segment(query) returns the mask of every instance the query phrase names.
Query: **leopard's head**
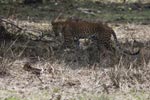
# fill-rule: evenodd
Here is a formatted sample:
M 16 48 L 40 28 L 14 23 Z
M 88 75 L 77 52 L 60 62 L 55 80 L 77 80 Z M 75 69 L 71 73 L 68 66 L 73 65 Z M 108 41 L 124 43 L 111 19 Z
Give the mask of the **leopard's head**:
M 62 17 L 62 13 L 60 13 L 56 18 L 51 21 L 52 28 L 55 35 L 55 36 L 59 36 L 62 35 L 63 28 L 66 26 L 64 25 L 66 21 L 67 20 L 60 17 Z
M 61 33 L 62 35 L 63 26 L 62 22 L 56 21 L 58 22 L 53 21 L 51 22 L 53 31 L 55 35 L 56 36 L 60 36 Z

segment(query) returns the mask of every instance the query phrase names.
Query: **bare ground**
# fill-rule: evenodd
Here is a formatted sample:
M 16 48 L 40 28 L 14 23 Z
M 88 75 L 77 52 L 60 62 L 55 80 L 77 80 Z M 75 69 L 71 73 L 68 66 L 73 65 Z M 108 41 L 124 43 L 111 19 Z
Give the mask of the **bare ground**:
M 52 52 L 47 50 L 48 45 L 44 43 L 39 43 L 32 44 L 32 49 L 27 47 L 30 45 L 24 42 L 20 45 L 25 47 L 18 48 L 20 47 L 19 43 L 12 41 L 8 43 L 6 42 L 1 42 L 1 55 L 0 60 L 1 64 L 0 71 L 0 100 L 9 100 L 9 98 L 18 98 L 21 100 L 83 100 L 100 100 L 98 99 L 107 100 L 150 100 L 150 83 L 149 85 L 150 78 L 150 40 L 149 42 L 150 36 L 150 25 L 120 24 L 111 24 L 110 26 L 114 28 L 115 31 L 120 42 L 126 47 L 128 47 L 128 41 L 132 42 L 133 39 L 137 40 L 137 46 L 141 48 L 140 54 L 136 56 L 130 56 L 118 55 L 116 56 L 111 53 L 106 51 L 105 54 L 101 54 L 99 63 L 95 63 L 91 65 L 87 63 L 87 52 L 83 51 L 79 54 L 81 59 L 74 62 L 77 53 L 73 53 L 57 52 L 51 56 Z M 23 67 L 26 62 L 30 62 L 30 66 L 37 68 L 42 69 L 42 71 L 39 78 L 36 74 L 23 70 Z M 48 23 L 38 23 L 34 24 L 28 23 L 28 26 L 33 27 L 38 29 L 39 25 L 44 25 L 44 28 L 50 26 Z M 42 82 L 38 79 L 40 78 Z

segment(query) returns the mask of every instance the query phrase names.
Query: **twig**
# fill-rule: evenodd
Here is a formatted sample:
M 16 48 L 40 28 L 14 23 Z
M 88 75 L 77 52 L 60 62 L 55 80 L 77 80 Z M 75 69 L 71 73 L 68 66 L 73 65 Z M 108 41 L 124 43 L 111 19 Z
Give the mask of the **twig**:
M 20 30 L 24 30 L 24 29 L 16 25 L 12 22 L 5 19 L 1 17 L 0 16 L 0 20 L 7 23 L 12 25 L 19 29 Z
M 43 36 L 44 38 L 43 32 L 39 31 L 30 30 L 28 29 L 24 29 L 21 27 L 20 27 L 12 22 L 13 21 L 10 21 L 5 18 L 0 16 L 0 22 L 4 22 L 14 26 L 19 29 L 17 32 L 19 31 L 23 31 L 23 32 L 33 36 L 37 38 L 33 41 L 41 41 L 46 42 L 46 40 L 42 40 Z M 39 37 L 33 34 L 32 35 L 32 31 L 34 34 L 35 32 L 41 34 Z M 48 40 L 48 42 L 49 42 L 49 41 Z

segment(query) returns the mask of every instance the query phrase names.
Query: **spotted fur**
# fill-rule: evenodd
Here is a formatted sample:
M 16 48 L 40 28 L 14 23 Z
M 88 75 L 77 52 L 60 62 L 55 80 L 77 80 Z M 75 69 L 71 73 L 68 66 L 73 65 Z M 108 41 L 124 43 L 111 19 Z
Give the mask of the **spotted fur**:
M 116 49 L 121 51 L 123 53 L 131 55 L 135 55 L 139 53 L 140 51 L 140 49 L 136 52 L 133 53 L 124 49 L 122 49 L 118 41 L 115 33 L 112 28 L 111 29 L 108 25 L 101 23 L 103 22 L 94 22 L 82 20 L 77 20 L 70 19 L 66 20 L 53 20 L 51 24 L 52 24 L 52 28 L 56 36 L 57 36 L 61 33 L 64 38 L 64 45 L 70 45 L 75 41 L 73 40 L 77 40 L 77 41 L 82 38 L 89 38 L 94 37 L 97 41 L 97 46 L 99 47 L 100 45 L 104 45 L 107 49 L 112 50 L 112 48 L 113 48 L 111 44 L 112 44 L 111 36 L 113 36 L 116 46 Z

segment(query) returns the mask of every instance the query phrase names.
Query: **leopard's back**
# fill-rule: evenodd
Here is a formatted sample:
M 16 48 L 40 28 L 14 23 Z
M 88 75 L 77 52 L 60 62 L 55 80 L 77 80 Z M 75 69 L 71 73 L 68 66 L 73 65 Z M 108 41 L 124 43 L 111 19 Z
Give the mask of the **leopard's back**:
M 92 39 L 94 38 L 96 40 L 98 48 L 99 48 L 99 46 L 103 45 L 105 47 L 110 50 L 114 50 L 114 48 L 112 46 L 111 34 L 114 38 L 114 40 L 118 49 L 122 50 L 124 54 L 125 53 L 131 55 L 135 55 L 139 53 L 140 49 L 137 52 L 133 53 L 129 52 L 131 51 L 123 50 L 121 47 L 118 41 L 115 33 L 112 28 L 111 29 L 108 25 L 101 23 L 103 22 L 93 22 L 82 20 L 76 20 L 68 19 L 70 20 L 63 21 L 59 21 L 52 23 L 53 28 L 54 27 L 56 23 L 57 28 L 59 26 L 61 29 L 58 28 L 62 34 L 64 38 L 64 42 L 63 45 L 72 45 L 76 40 L 78 45 L 79 43 L 79 39 L 83 38 L 88 39 Z
M 111 29 L 107 26 L 106 26 L 99 22 L 100 23 L 86 21 L 84 20 L 74 20 L 68 19 L 70 20 L 67 20 L 63 22 L 62 21 L 58 22 L 63 27 L 60 32 L 63 34 L 64 38 L 64 39 L 65 44 L 69 44 L 68 42 L 72 43 L 72 41 L 76 40 L 74 39 L 87 38 L 85 39 L 89 38 L 96 37 L 99 42 L 102 43 L 106 43 L 110 41 L 111 37 Z

